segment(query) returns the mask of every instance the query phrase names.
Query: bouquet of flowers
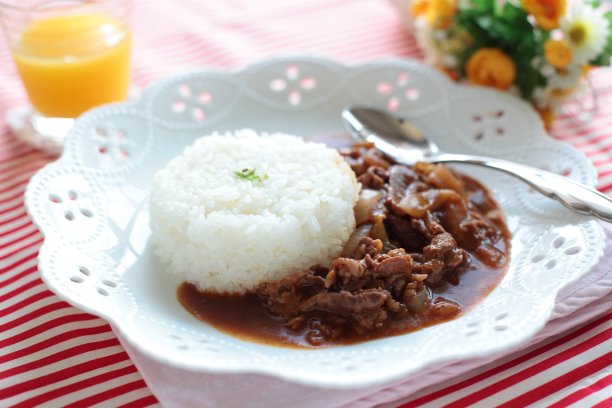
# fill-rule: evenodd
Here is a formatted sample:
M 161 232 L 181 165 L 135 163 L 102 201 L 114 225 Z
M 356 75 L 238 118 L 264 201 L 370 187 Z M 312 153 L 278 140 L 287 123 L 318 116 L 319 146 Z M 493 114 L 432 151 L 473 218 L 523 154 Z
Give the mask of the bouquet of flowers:
M 575 1 L 568 5 L 565 0 L 415 0 L 411 4 L 410 11 L 414 19 L 416 38 L 425 55 L 427 62 L 441 69 L 454 79 L 510 91 L 533 103 L 548 126 L 551 122 L 555 112 L 564 100 L 582 88 L 585 76 L 591 67 L 609 65 L 612 54 L 612 12 L 605 12 L 598 1 Z

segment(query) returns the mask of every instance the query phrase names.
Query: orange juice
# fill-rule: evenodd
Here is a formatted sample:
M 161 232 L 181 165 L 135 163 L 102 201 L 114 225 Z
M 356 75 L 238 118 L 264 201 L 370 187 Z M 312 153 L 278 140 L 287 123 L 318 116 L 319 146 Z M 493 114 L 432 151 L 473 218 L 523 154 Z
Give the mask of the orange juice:
M 93 107 L 104 103 L 123 100 L 127 95 L 129 84 L 129 66 L 131 47 L 131 36 L 124 24 L 115 19 L 100 13 L 90 13 L 51 17 L 35 21 L 24 29 L 12 50 L 17 67 L 31 102 L 36 111 L 46 116 L 72 118 Z

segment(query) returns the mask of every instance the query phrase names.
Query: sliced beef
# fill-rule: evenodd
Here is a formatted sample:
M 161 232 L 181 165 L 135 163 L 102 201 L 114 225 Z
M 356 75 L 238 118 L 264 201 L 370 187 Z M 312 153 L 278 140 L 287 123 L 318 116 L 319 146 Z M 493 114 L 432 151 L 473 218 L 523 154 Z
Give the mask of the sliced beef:
M 344 148 L 339 150 L 344 157 L 345 161 L 349 164 L 351 168 L 355 173 L 357 177 L 359 177 L 366 172 L 369 168 L 373 166 L 384 169 L 388 169 L 391 164 L 389 160 L 387 160 L 381 152 L 373 148 L 373 145 L 368 143 L 361 144 L 357 144 L 348 148 Z
M 383 249 L 383 245 L 381 241 L 373 239 L 368 237 L 364 237 L 358 244 L 355 252 L 353 258 L 356 259 L 365 259 L 366 255 L 370 255 L 370 257 L 374 257 L 381 253 Z
M 423 248 L 423 264 L 424 268 L 419 272 L 428 274 L 427 283 L 434 285 L 439 284 L 443 278 L 443 272 L 447 270 L 456 268 L 467 260 L 467 255 L 466 251 L 457 247 L 457 243 L 451 234 L 447 233 L 444 233 L 434 236 L 430 244 Z
M 357 315 L 375 312 L 382 309 L 388 299 L 390 299 L 390 293 L 386 291 L 382 290 L 371 289 L 355 293 L 343 290 L 336 292 L 321 292 L 309 298 L 300 304 L 300 310 L 306 312 L 315 310 L 335 313 L 343 315 Z
M 490 260 L 490 264 L 502 262 L 505 255 L 493 245 L 500 237 L 499 229 L 479 209 L 490 211 L 496 207 L 483 197 L 475 195 L 473 185 L 465 182 L 445 166 L 419 163 L 412 167 L 393 164 L 369 144 L 361 144 L 341 151 L 364 189 L 355 212 L 358 226 L 345 244 L 341 256 L 327 265 L 317 265 L 304 272 L 298 273 L 277 281 L 261 284 L 257 291 L 270 313 L 283 317 L 286 327 L 292 330 L 304 330 L 309 343 L 317 345 L 338 337 L 344 331 L 364 333 L 381 329 L 400 316 L 421 315 L 436 319 L 447 319 L 460 312 L 460 306 L 451 300 L 432 295 L 431 287 L 436 287 L 445 282 L 455 284 L 460 278 L 462 268 L 469 263 L 470 254 Z
M 365 172 L 358 176 L 357 179 L 360 182 L 364 188 L 373 189 L 382 189 L 385 185 L 388 178 L 388 174 L 385 168 L 376 166 L 373 166 L 368 168 Z
M 385 224 L 391 239 L 397 241 L 400 247 L 413 251 L 421 250 L 427 243 L 427 236 L 421 231 L 426 231 L 426 227 L 424 221 L 420 219 L 412 219 L 405 217 L 389 214 L 385 220 Z
M 373 276 L 378 278 L 401 277 L 410 277 L 412 274 L 413 266 L 412 257 L 408 254 L 399 254 L 383 259 L 374 265 Z
M 365 276 L 366 267 L 365 262 L 350 258 L 338 258 L 332 262 L 330 271 L 325 278 L 325 287 L 328 288 L 335 286 L 341 288 L 344 290 L 353 291 L 361 289 L 367 281 L 369 277 Z
M 423 254 L 426 258 L 442 260 L 446 268 L 454 268 L 462 264 L 466 260 L 467 256 L 466 251 L 457 247 L 457 243 L 451 234 L 445 232 L 441 234 L 434 236 L 430 244 L 423 249 Z
M 264 301 L 266 306 L 271 313 L 281 316 L 293 316 L 299 312 L 299 305 L 302 300 L 320 292 L 325 286 L 325 280 L 319 276 L 313 274 L 311 270 L 294 274 L 286 278 L 280 280 L 265 282 L 259 285 L 257 291 L 259 295 Z

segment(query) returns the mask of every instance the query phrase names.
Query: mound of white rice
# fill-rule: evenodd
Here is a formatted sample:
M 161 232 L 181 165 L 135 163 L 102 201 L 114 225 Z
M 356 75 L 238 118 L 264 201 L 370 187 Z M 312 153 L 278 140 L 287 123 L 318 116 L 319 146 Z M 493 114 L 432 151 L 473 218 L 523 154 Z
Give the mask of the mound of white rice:
M 171 271 L 203 290 L 220 292 L 237 293 L 253 289 L 261 282 L 280 278 L 318 263 L 326 263 L 336 257 L 355 226 L 353 207 L 358 198 L 359 186 L 353 172 L 336 151 L 321 144 L 307 143 L 298 137 L 282 134 L 258 135 L 255 131 L 246 129 L 234 133 L 216 134 L 200 138 L 154 176 L 150 198 L 150 220 L 153 233 L 152 240 L 156 253 Z M 236 175 L 244 170 L 255 172 L 249 177 Z

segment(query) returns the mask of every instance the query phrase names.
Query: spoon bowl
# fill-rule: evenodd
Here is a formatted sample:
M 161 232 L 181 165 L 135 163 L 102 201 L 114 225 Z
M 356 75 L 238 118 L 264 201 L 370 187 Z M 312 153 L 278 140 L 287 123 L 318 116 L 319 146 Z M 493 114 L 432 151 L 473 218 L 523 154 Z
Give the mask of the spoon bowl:
M 367 137 L 368 133 L 373 133 L 389 142 L 401 147 L 408 148 L 419 148 L 425 155 L 439 152 L 434 142 L 425 136 L 419 129 L 403 118 L 395 117 L 378 110 L 362 107 L 355 107 L 343 110 L 343 119 L 353 128 Z

